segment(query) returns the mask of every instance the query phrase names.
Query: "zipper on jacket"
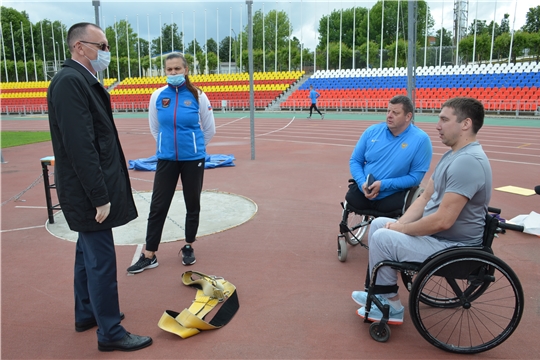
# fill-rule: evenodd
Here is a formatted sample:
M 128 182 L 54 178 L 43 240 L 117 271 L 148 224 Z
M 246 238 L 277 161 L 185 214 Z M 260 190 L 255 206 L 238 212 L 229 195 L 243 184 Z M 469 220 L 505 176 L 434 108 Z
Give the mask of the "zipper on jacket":
M 174 112 L 174 135 L 175 153 L 176 161 L 178 161 L 178 153 L 177 134 L 177 128 L 176 123 L 178 104 L 178 88 L 177 86 L 175 90 L 176 92 L 176 98 Z
M 197 150 L 196 135 L 193 131 L 192 133 L 192 136 L 194 149 L 194 153 L 197 154 Z

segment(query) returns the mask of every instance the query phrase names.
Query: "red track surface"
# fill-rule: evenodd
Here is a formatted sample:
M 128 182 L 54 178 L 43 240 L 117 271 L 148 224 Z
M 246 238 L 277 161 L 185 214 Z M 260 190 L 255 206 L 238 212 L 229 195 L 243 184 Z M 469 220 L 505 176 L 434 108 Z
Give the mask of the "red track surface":
M 372 121 L 337 121 L 270 119 L 256 119 L 255 160 L 251 160 L 248 117 L 242 120 L 218 118 L 216 136 L 208 149 L 209 153 L 235 154 L 237 166 L 206 171 L 204 188 L 240 194 L 256 202 L 260 209 L 252 220 L 236 228 L 201 238 L 195 245 L 197 263 L 191 268 L 183 267 L 177 255 L 182 243 L 165 243 L 160 247 L 158 268 L 130 277 L 125 272 L 133 257 L 136 246 L 117 246 L 118 276 L 121 309 L 126 315 L 123 325 L 133 333 L 153 336 L 154 345 L 134 353 L 99 353 L 94 332 L 78 333 L 74 332 L 73 303 L 73 268 L 75 244 L 54 237 L 45 230 L 46 212 L 44 205 L 43 183 L 39 183 L 24 193 L 18 201 L 10 201 L 2 206 L 2 359 L 77 358 L 83 359 L 184 358 L 336 358 L 404 358 L 425 359 L 462 357 L 439 350 L 423 340 L 414 327 L 407 312 L 404 325 L 392 328 L 392 335 L 388 343 L 376 343 L 368 334 L 368 326 L 355 313 L 357 307 L 350 297 L 351 292 L 362 287 L 367 261 L 367 250 L 351 248 L 346 263 L 338 262 L 336 240 L 341 213 L 340 203 L 344 197 L 349 176 L 348 160 L 359 135 Z M 525 311 L 521 323 L 510 339 L 500 346 L 475 358 L 525 359 L 537 358 L 540 351 L 537 328 L 540 321 L 540 239 L 532 235 L 509 233 L 495 240 L 493 251 L 516 271 L 525 290 Z M 241 309 L 224 329 L 202 333 L 186 340 L 158 329 L 157 323 L 165 309 L 180 311 L 190 305 L 195 295 L 194 290 L 181 285 L 180 274 L 189 269 L 222 276 L 237 286 Z M 540 129 L 486 126 L 478 136 L 492 162 L 495 187 L 510 185 L 531 188 L 540 184 Z M 53 154 L 50 142 L 5 149 L 1 152 L 8 163 L 2 165 L 2 203 L 26 190 L 41 173 L 39 158 Z M 119 119 L 117 123 L 126 157 L 132 159 L 151 156 L 155 148 L 145 119 Z M 540 196 L 525 197 L 494 190 L 492 206 L 501 207 L 505 218 L 540 210 Z M 3 121 L 2 130 L 48 129 L 47 120 Z M 137 190 L 151 190 L 153 173 L 131 172 L 133 187 Z M 418 123 L 430 135 L 434 144 L 434 165 L 446 149 L 439 141 L 434 124 Z

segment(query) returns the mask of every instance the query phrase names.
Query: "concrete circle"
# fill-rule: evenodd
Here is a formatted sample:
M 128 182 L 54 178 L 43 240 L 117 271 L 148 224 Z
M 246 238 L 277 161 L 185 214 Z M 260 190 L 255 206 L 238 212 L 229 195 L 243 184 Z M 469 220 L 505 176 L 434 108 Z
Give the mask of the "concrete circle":
M 208 190 L 201 193 L 201 205 L 200 222 L 197 236 L 199 237 L 223 231 L 240 225 L 251 219 L 257 213 L 257 206 L 255 202 L 243 196 L 229 193 Z M 152 192 L 134 192 L 134 199 L 139 214 L 138 218 L 123 226 L 113 229 L 114 241 L 116 245 L 136 245 L 145 243 L 146 228 L 150 205 Z M 182 191 L 176 191 L 165 223 L 161 242 L 171 242 L 185 239 L 184 228 L 186 211 Z M 47 230 L 56 237 L 73 242 L 77 241 L 78 233 L 70 230 L 62 211 L 54 213 L 55 224 L 46 223 Z

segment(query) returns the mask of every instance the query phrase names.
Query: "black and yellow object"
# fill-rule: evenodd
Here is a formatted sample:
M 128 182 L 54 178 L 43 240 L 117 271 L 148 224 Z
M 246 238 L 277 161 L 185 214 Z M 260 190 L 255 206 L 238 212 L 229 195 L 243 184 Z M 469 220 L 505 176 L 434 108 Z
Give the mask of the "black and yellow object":
M 182 280 L 185 285 L 197 288 L 196 297 L 189 309 L 185 309 L 180 313 L 170 310 L 166 310 L 157 324 L 161 329 L 179 336 L 183 338 L 187 338 L 197 334 L 201 331 L 219 329 L 228 323 L 236 313 L 239 307 L 239 303 L 235 286 L 223 278 L 194 271 L 188 271 L 182 274 Z M 204 320 L 205 316 L 220 303 L 223 303 L 213 318 L 208 322 Z M 195 274 L 198 278 L 192 279 Z

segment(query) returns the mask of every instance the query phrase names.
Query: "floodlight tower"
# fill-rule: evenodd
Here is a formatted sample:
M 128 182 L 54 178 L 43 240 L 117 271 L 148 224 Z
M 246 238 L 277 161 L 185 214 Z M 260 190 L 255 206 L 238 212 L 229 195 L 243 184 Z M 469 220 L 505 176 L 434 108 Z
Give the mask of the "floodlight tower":
M 463 38 L 467 36 L 468 15 L 469 1 L 467 0 L 454 0 L 454 46 L 456 46 Z

